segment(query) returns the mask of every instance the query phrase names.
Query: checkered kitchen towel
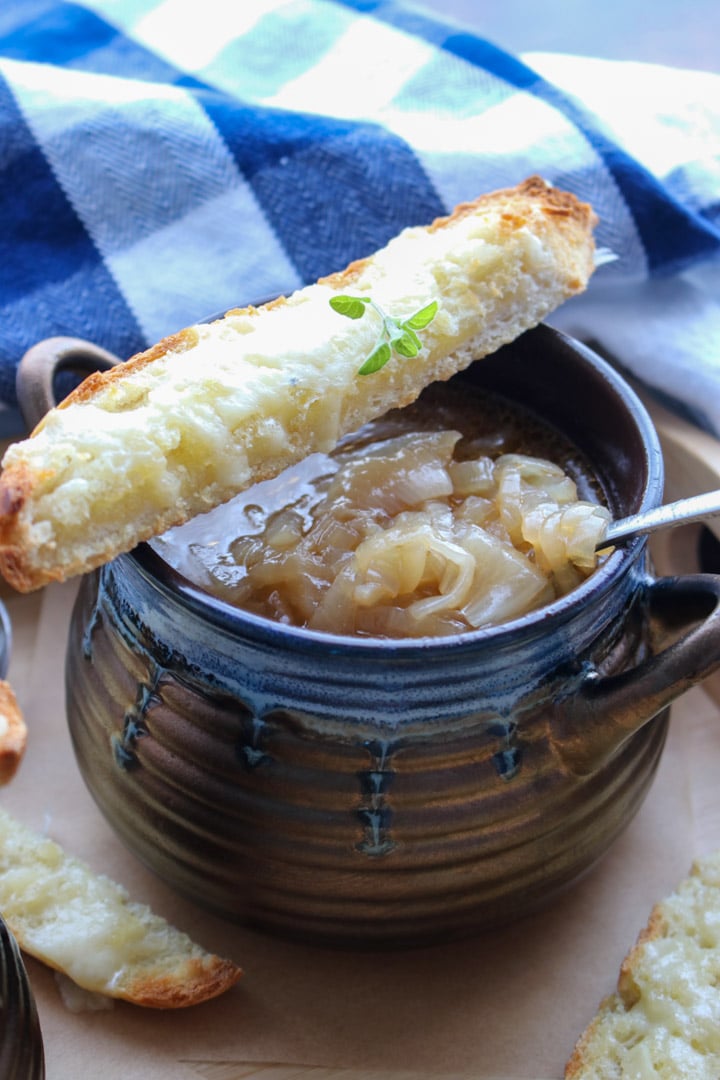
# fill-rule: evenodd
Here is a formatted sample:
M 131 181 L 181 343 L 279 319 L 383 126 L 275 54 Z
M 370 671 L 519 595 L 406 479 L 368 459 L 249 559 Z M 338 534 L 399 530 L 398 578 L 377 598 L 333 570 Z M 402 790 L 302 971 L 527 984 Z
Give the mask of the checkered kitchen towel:
M 514 57 L 471 33 L 400 4 L 369 0 L 1 0 L 0 28 L 0 401 L 14 405 L 14 370 L 23 352 L 39 338 L 62 333 L 90 339 L 125 357 L 200 317 L 309 282 L 380 246 L 405 225 L 427 222 L 465 199 L 536 173 L 592 202 L 601 218 L 597 242 L 616 256 L 597 271 L 587 296 L 561 309 L 567 328 L 601 339 L 635 372 L 711 430 L 720 431 L 720 318 L 713 291 L 720 283 L 720 76 L 563 56 Z

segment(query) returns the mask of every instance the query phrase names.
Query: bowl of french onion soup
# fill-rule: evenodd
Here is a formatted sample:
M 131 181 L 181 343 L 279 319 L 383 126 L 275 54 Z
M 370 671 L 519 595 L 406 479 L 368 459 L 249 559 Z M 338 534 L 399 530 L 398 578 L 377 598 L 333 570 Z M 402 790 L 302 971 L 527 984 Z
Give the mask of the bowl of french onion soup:
M 178 891 L 228 918 L 280 934 L 328 944 L 394 946 L 458 937 L 509 920 L 547 903 L 602 855 L 637 812 L 659 764 L 672 700 L 720 663 L 719 578 L 712 575 L 657 579 L 649 566 L 645 537 L 603 547 L 607 522 L 657 505 L 662 499 L 663 469 L 657 435 L 639 399 L 617 372 L 582 344 L 543 324 L 444 383 L 430 385 L 414 405 L 388 414 L 218 508 L 133 549 L 83 578 L 72 621 L 67 656 L 67 716 L 81 771 L 100 808 L 129 847 Z

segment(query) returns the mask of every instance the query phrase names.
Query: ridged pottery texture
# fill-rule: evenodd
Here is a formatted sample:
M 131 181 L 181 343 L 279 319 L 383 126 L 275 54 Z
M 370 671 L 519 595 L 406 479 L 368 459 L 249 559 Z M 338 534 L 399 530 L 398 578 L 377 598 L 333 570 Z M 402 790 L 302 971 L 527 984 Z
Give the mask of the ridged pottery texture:
M 315 941 L 389 945 L 449 938 L 515 917 L 555 895 L 597 859 L 632 818 L 651 782 L 664 742 L 669 701 L 720 664 L 719 579 L 712 575 L 657 582 L 649 575 L 643 539 L 613 553 L 603 567 L 576 591 L 545 609 L 503 626 L 452 638 L 403 642 L 340 638 L 293 629 L 242 613 L 190 586 L 145 545 L 84 580 L 73 616 L 67 658 L 67 712 L 79 764 L 93 797 L 129 847 L 179 891 L 235 919 Z M 663 472 L 657 439 L 643 408 L 623 381 L 592 352 L 542 326 L 464 376 L 536 409 L 586 451 L 617 517 L 660 502 Z

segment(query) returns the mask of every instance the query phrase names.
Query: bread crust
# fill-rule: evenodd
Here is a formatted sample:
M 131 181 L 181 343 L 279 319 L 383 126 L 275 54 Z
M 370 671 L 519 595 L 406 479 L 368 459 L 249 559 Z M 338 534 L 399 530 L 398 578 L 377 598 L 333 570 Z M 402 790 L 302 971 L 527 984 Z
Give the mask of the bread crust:
M 134 977 L 124 979 L 113 988 L 112 993 L 106 991 L 104 995 L 144 1008 L 159 1010 L 172 1010 L 188 1008 L 204 1003 L 224 994 L 239 982 L 243 975 L 242 969 L 232 961 L 209 953 L 204 959 L 196 958 L 182 964 L 171 974 L 157 975 L 141 973 Z M 32 956 L 34 949 L 16 923 L 15 936 L 22 949 Z M 62 967 L 46 955 L 37 955 L 38 959 L 48 967 L 62 974 L 66 974 Z
M 7 784 L 14 776 L 25 753 L 27 737 L 26 725 L 15 695 L 9 683 L 4 680 L 0 680 L 0 785 Z
M 242 975 L 242 970 L 232 961 L 214 955 L 203 961 L 198 959 L 186 963 L 181 982 L 177 974 L 172 977 L 142 978 L 127 981 L 122 987 L 121 998 L 139 1006 L 155 1009 L 178 1009 L 196 1005 L 220 996 L 237 984 Z
M 38 543 L 39 493 L 53 482 L 58 463 L 49 459 L 40 463 L 23 456 L 23 447 L 44 434 L 49 422 L 46 417 L 23 444 L 9 448 L 0 477 L 0 573 L 17 589 L 24 592 L 87 571 L 225 499 L 243 488 L 276 474 L 293 461 L 319 448 L 295 425 L 289 437 L 287 453 L 254 462 L 247 481 L 218 495 L 207 494 L 207 505 L 181 499 L 141 521 L 118 521 L 118 528 L 97 529 L 98 536 L 92 542 L 72 543 L 57 538 L 52 518 L 47 518 L 51 537 Z M 543 246 L 544 258 L 552 263 L 552 272 L 541 271 L 554 292 L 548 310 L 585 287 L 594 265 L 592 231 L 597 219 L 591 206 L 533 176 L 518 186 L 489 193 L 456 207 L 451 214 L 438 218 L 423 230 L 430 236 L 450 230 L 472 215 L 494 217 L 498 247 L 515 243 L 519 235 L 532 232 Z M 386 375 L 385 371 L 369 379 L 355 379 L 341 403 L 342 421 L 339 437 L 388 410 L 410 404 L 430 381 L 448 378 L 479 356 L 485 355 L 543 318 L 544 311 L 529 313 L 527 320 L 513 312 L 517 330 L 503 339 L 479 319 L 476 338 L 459 340 L 444 353 L 425 351 L 413 362 L 413 375 Z M 202 328 L 191 326 L 179 331 L 113 369 L 91 375 L 52 412 L 58 416 L 99 402 L 105 395 L 125 389 L 133 379 L 140 379 L 158 362 L 168 361 L 168 369 L 196 347 Z M 232 308 L 213 327 L 238 316 L 250 324 L 261 318 L 283 318 L 283 311 L 296 305 L 297 293 L 290 298 L 282 296 L 261 307 Z M 340 293 L 351 289 L 373 265 L 378 252 L 320 279 L 318 284 Z M 491 302 L 501 311 L 509 287 L 505 281 L 494 288 L 492 280 L 483 285 Z M 226 455 L 238 454 L 238 444 L 228 437 Z M 242 448 L 252 454 L 252 432 Z M 503 313 L 497 324 L 508 322 Z

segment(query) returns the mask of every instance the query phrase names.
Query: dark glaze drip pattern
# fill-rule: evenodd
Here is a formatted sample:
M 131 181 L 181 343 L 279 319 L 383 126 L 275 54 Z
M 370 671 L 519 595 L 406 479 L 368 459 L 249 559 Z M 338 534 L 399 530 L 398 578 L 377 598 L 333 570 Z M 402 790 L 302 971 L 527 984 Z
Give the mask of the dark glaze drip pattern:
M 497 722 L 490 724 L 488 730 L 489 734 L 498 738 L 501 742 L 501 748 L 492 755 L 492 761 L 498 775 L 505 781 L 511 781 L 517 774 L 522 764 L 522 753 L 520 748 L 516 743 L 518 725 L 516 721 L 512 719 L 505 720 L 498 718 Z
M 138 683 L 136 700 L 125 712 L 121 736 L 114 734 L 111 739 L 115 761 L 120 768 L 132 768 L 138 765 L 136 749 L 138 741 L 147 735 L 146 716 L 152 704 L 159 701 L 158 686 L 166 670 L 156 665 L 150 664 L 150 676 L 147 682 Z
M 370 757 L 371 769 L 358 772 L 362 796 L 362 802 L 357 811 L 364 833 L 362 841 L 357 845 L 357 850 L 365 855 L 374 857 L 385 856 L 394 849 L 395 843 L 391 837 L 390 832 L 392 817 L 392 809 L 387 797 L 394 777 L 394 771 L 391 765 L 393 745 L 389 740 L 366 740 L 364 745 Z
M 272 763 L 272 759 L 261 745 L 268 726 L 262 718 L 253 714 L 247 705 L 243 704 L 248 711 L 248 715 L 242 724 L 243 732 L 237 746 L 238 757 L 240 761 L 247 770 L 254 770 Z

